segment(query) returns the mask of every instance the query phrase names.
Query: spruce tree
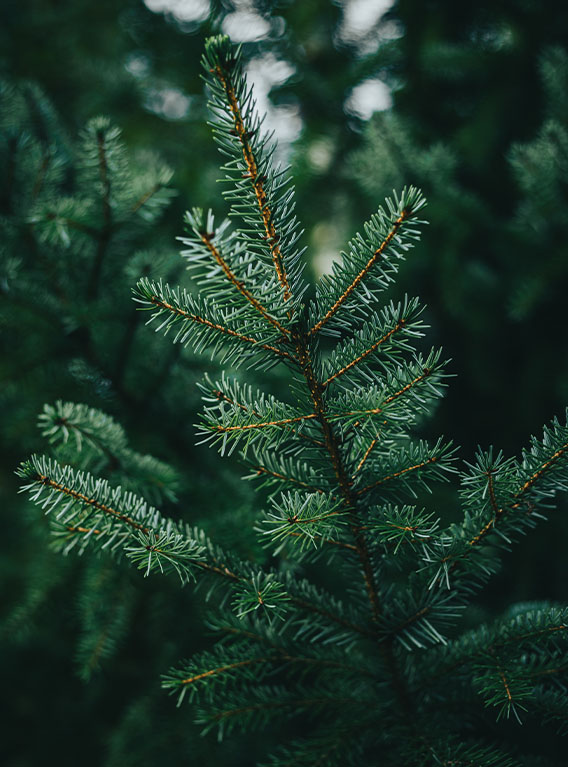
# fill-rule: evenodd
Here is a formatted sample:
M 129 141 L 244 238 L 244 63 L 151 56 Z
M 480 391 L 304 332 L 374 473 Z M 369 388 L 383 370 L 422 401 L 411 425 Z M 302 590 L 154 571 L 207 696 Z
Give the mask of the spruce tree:
M 418 240 L 425 200 L 414 186 L 393 194 L 349 244 L 343 258 L 308 298 L 290 177 L 273 162 L 273 146 L 264 132 L 242 69 L 241 54 L 223 36 L 208 40 L 204 61 L 215 137 L 225 157 L 226 195 L 236 227 L 196 208 L 187 214 L 183 256 L 199 290 L 198 294 L 156 279 L 142 278 L 135 298 L 150 314 L 150 322 L 180 343 L 233 366 L 217 379 L 206 375 L 201 387 L 206 405 L 198 429 L 201 440 L 227 454 L 238 452 L 251 478 L 270 491 L 270 503 L 247 533 L 260 539 L 271 555 L 266 563 L 222 549 L 199 530 L 165 516 L 130 487 L 116 485 L 64 460 L 35 455 L 19 467 L 25 491 L 48 513 L 55 547 L 64 552 L 112 554 L 149 573 L 173 574 L 181 583 L 204 582 L 213 608 L 209 623 L 220 639 L 211 649 L 177 664 L 163 676 L 163 686 L 181 701 L 189 701 L 196 721 L 222 736 L 237 728 L 253 730 L 290 719 L 298 737 L 275 748 L 266 765 L 527 765 L 551 752 L 535 742 L 532 754 L 516 746 L 520 723 L 538 729 L 543 721 L 565 730 L 568 699 L 562 684 L 566 671 L 567 609 L 548 603 L 513 605 L 491 623 L 478 624 L 469 604 L 506 558 L 505 551 L 549 512 L 556 494 L 568 484 L 568 427 L 554 419 L 516 460 L 494 449 L 482 450 L 463 469 L 449 440 L 429 442 L 412 436 L 443 393 L 446 376 L 440 350 L 419 351 L 424 329 L 419 300 L 383 301 L 405 254 Z M 115 424 L 78 404 L 46 409 L 42 421 L 51 439 L 62 443 L 81 432 L 91 451 L 126 450 Z M 463 519 L 451 523 L 452 509 L 436 510 L 425 492 L 456 476 Z M 245 369 L 286 371 L 290 385 L 285 398 L 248 384 Z
M 140 583 L 134 571 L 102 557 L 62 558 L 50 550 L 48 519 L 39 522 L 25 497 L 16 495 L 15 462 L 50 440 L 50 453 L 61 461 L 140 494 L 169 512 L 191 494 L 193 519 L 204 520 L 213 473 L 202 450 L 195 448 L 191 428 L 179 430 L 179 419 L 191 424 L 201 401 L 192 381 L 201 376 L 201 363 L 189 349 L 172 348 L 144 330 L 142 316 L 129 299 L 133 283 L 143 274 L 183 281 L 183 265 L 175 251 L 165 215 L 174 196 L 168 167 L 154 152 L 135 150 L 109 118 L 92 117 L 76 137 L 67 131 L 48 97 L 33 82 L 0 82 L 0 160 L 4 181 L 0 195 L 0 454 L 0 512 L 4 537 L 0 599 L 1 677 L 16 691 L 4 721 L 3 761 L 7 764 L 33 763 L 58 749 L 58 724 L 66 721 L 68 752 L 59 763 L 73 765 L 87 725 L 97 723 L 85 764 L 154 764 L 161 745 L 159 738 L 143 749 L 132 733 L 148 728 L 168 703 L 153 680 L 176 658 L 174 647 L 186 635 L 186 653 L 203 646 L 203 630 L 197 617 L 199 599 L 180 591 L 166 600 L 165 582 Z M 211 529 L 228 529 L 248 506 L 249 489 L 229 467 L 215 473 L 215 483 L 231 501 L 231 521 L 222 521 L 229 502 L 220 505 Z M 170 748 L 170 758 L 176 762 L 195 752 L 196 729 L 189 728 Z M 170 743 L 178 721 L 174 715 L 161 732 Z M 25 740 L 23 722 L 33 720 L 37 738 Z M 202 740 L 197 753 L 205 762 L 210 758 L 210 745 Z M 56 686 L 58 694 L 47 712 L 43 702 Z M 105 674 L 112 675 L 113 685 L 105 684 Z M 163 644 L 164 631 L 174 640 Z M 95 289 L 95 266 L 100 280 Z

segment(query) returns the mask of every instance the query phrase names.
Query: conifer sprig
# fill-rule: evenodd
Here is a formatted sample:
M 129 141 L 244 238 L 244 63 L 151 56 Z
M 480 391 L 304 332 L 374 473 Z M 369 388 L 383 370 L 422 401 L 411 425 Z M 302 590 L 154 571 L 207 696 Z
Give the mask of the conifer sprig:
M 262 133 L 262 121 L 256 111 L 252 90 L 248 88 L 243 71 L 241 48 L 235 49 L 226 37 L 217 37 L 207 41 L 203 63 L 210 95 L 210 106 L 215 118 L 212 124 L 214 136 L 222 152 L 229 157 L 229 162 L 223 167 L 232 186 L 224 193 L 231 204 L 233 214 L 239 217 L 244 225 L 238 231 L 248 251 L 257 254 L 266 267 L 273 266 L 272 270 L 266 269 L 266 283 L 270 285 L 275 277 L 281 288 L 284 301 L 290 304 L 287 308 L 292 312 L 303 291 L 300 256 L 296 246 L 300 234 L 294 212 L 293 191 L 288 173 L 273 165 L 274 146 L 270 144 L 270 137 Z
M 563 724 L 568 698 L 554 687 L 566 680 L 566 615 L 557 606 L 538 604 L 464 634 L 459 625 L 470 597 L 497 569 L 503 550 L 547 513 L 557 492 L 568 489 L 568 428 L 555 420 L 517 461 L 489 449 L 459 471 L 451 441 L 415 439 L 411 431 L 427 417 L 444 390 L 446 375 L 440 351 L 421 352 L 415 347 L 424 332 L 419 301 L 407 299 L 378 309 L 380 294 L 393 283 L 400 260 L 418 238 L 425 198 L 413 186 L 393 195 L 352 240 L 342 261 L 317 286 L 314 300 L 306 306 L 292 188 L 287 174 L 273 165 L 273 152 L 244 75 L 242 53 L 221 36 L 208 41 L 204 59 L 215 137 L 228 161 L 224 168 L 235 229 L 196 208 L 187 216 L 184 258 L 200 295 L 149 279 L 140 280 L 135 298 L 173 340 L 237 365 L 280 366 L 290 385 L 280 397 L 227 374 L 201 384 L 205 405 L 198 432 L 202 442 L 217 446 L 222 454 L 238 450 L 259 485 L 270 488 L 270 508 L 250 524 L 273 557 L 270 567 L 232 556 L 216 547 L 203 532 L 166 519 L 140 499 L 81 472 L 34 457 L 19 470 L 35 502 L 56 513 L 55 534 L 62 549 L 106 548 L 121 553 L 146 572 L 176 573 L 183 583 L 209 574 L 216 583 L 223 612 L 211 621 L 222 637 L 215 649 L 180 664 L 165 676 L 163 686 L 179 697 L 200 700 L 198 721 L 222 734 L 238 726 L 250 729 L 287 718 L 310 717 L 311 736 L 275 753 L 271 764 L 337 764 L 436 765 L 515 765 L 506 749 L 488 747 L 484 736 L 467 738 L 492 709 L 494 718 L 536 716 Z M 76 410 L 74 418 L 45 414 L 46 431 L 57 440 L 76 432 L 95 446 L 112 442 L 113 427 Z M 463 521 L 445 525 L 422 495 L 459 472 Z M 327 574 L 335 593 L 316 585 Z

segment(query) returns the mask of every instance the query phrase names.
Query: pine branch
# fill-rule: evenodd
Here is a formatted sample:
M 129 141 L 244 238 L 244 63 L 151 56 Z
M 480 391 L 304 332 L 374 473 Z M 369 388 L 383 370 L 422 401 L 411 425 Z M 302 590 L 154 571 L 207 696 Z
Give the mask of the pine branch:
M 325 493 L 323 489 L 314 486 L 295 477 L 285 475 L 270 469 L 264 466 L 258 466 L 253 468 L 257 476 L 267 475 L 276 479 L 280 480 L 285 483 L 289 483 L 293 485 L 299 486 L 310 492 Z
M 400 216 L 395 220 L 390 231 L 379 247 L 375 251 L 363 268 L 357 275 L 351 283 L 328 311 L 309 331 L 310 335 L 318 333 L 321 329 L 339 309 L 352 294 L 388 247 L 396 235 L 402 224 L 412 215 L 412 211 L 403 210 Z
M 315 335 L 334 318 L 338 311 L 354 304 L 353 299 L 361 294 L 360 289 L 365 282 L 368 297 L 374 292 L 384 290 L 392 280 L 392 274 L 398 270 L 394 259 L 402 259 L 402 252 L 411 247 L 413 239 L 417 238 L 417 231 L 412 225 L 416 215 L 425 203 L 421 193 L 413 187 L 403 190 L 401 197 L 387 200 L 388 212 L 380 208 L 365 226 L 366 240 L 359 234 L 350 244 L 349 254 L 344 254 L 342 267 L 335 265 L 331 276 L 322 280 L 318 289 L 316 305 L 318 310 L 324 310 L 323 316 L 316 319 L 308 332 L 308 336 Z M 355 319 L 346 317 L 342 322 L 345 327 L 352 326 Z
M 137 297 L 174 341 L 259 370 L 286 362 L 283 400 L 223 375 L 220 384 L 207 379 L 201 387 L 206 403 L 199 430 L 203 440 L 229 453 L 238 448 L 261 485 L 270 489 L 268 510 L 254 527 L 270 554 L 243 561 L 216 547 L 202 532 L 164 517 L 140 497 L 67 466 L 34 457 L 19 470 L 34 501 L 48 512 L 55 545 L 64 552 L 110 551 L 149 573 L 177 574 L 182 584 L 201 576 L 220 598 L 223 638 L 213 651 L 200 654 L 166 674 L 164 688 L 206 701 L 200 719 L 206 728 L 254 727 L 300 713 L 328 717 L 331 726 L 310 729 L 308 744 L 293 744 L 273 764 L 370 763 L 384 757 L 388 763 L 502 766 L 514 764 L 505 753 L 463 740 L 484 703 L 500 716 L 517 716 L 531 701 L 545 716 L 565 724 L 566 699 L 547 695 L 549 686 L 566 682 L 568 630 L 565 612 L 546 605 L 518 609 L 501 621 L 461 634 L 457 623 L 471 594 L 497 567 L 499 551 L 536 522 L 559 490 L 568 489 L 568 428 L 554 422 L 518 461 L 482 453 L 463 475 L 464 520 L 442 529 L 435 513 L 405 502 L 454 472 L 452 444 L 412 440 L 411 428 L 429 415 L 445 384 L 439 351 L 421 356 L 414 347 L 423 330 L 417 299 L 377 309 L 379 294 L 392 284 L 401 259 L 417 238 L 422 195 L 412 187 L 388 200 L 350 244 L 342 262 L 317 287 L 315 300 L 306 307 L 292 190 L 286 173 L 272 166 L 273 156 L 245 80 L 241 51 L 234 52 L 226 37 L 208 41 L 205 62 L 216 139 L 227 160 L 229 214 L 241 220 L 236 230 L 195 208 L 186 216 L 185 259 L 200 296 L 145 279 L 139 283 Z M 101 228 L 95 227 L 98 242 L 139 211 L 147 221 L 162 198 L 160 184 L 147 182 L 125 192 L 112 134 L 102 143 L 102 124 L 93 123 L 85 170 L 101 194 L 83 206 L 60 203 L 54 220 L 90 224 L 88 205 L 103 203 Z M 59 449 L 74 435 L 84 462 L 106 459 L 105 469 L 127 475 L 136 460 L 112 421 L 97 421 L 91 410 L 66 412 L 59 404 L 43 417 L 45 430 Z M 342 600 L 302 576 L 324 577 L 315 560 L 331 566 Z M 99 621 L 88 649 L 95 660 L 105 652 L 108 642 L 106 621 Z M 45 239 L 52 244 L 71 232 L 44 221 Z M 270 676 L 283 683 L 282 688 L 261 683 Z M 319 333 L 334 337 L 322 350 Z M 278 557 L 286 545 L 296 557 Z
M 363 456 L 357 466 L 351 478 L 354 479 L 356 474 L 358 474 L 363 468 L 372 451 L 377 444 L 379 439 L 378 434 L 370 443 Z
M 232 74 L 227 66 L 228 62 L 219 55 L 217 64 L 212 72 L 222 85 L 232 116 L 235 130 L 241 145 L 243 155 L 247 168 L 247 177 L 252 185 L 257 202 L 259 211 L 262 217 L 266 239 L 269 244 L 276 272 L 283 289 L 283 297 L 286 302 L 291 296 L 290 287 L 279 244 L 279 237 L 275 228 L 273 214 L 268 201 L 263 179 L 260 173 L 256 157 L 250 142 L 251 132 L 246 128 L 242 110 L 232 79 Z M 229 64 L 232 69 L 236 63 L 233 59 Z
M 267 512 L 261 524 L 265 526 L 257 528 L 263 536 L 269 536 L 272 542 L 282 541 L 284 543 L 294 533 L 301 536 L 300 543 L 303 549 L 305 544 L 310 543 L 317 546 L 330 537 L 334 538 L 341 534 L 346 521 L 346 517 L 341 500 L 320 492 L 307 494 L 296 492 L 294 493 L 282 493 L 279 500 L 272 499 L 272 510 Z M 295 529 L 301 529 L 301 533 L 297 534 Z
M 164 184 L 161 181 L 155 184 L 147 191 L 132 205 L 131 212 L 136 213 L 147 203 L 159 192 L 164 188 Z
M 409 472 L 418 471 L 423 468 L 438 461 L 438 456 L 433 456 L 413 466 L 408 466 L 400 470 L 380 479 L 373 483 L 356 491 L 358 495 L 363 495 L 385 483 L 403 476 Z
M 123 553 L 148 574 L 155 570 L 165 573 L 172 571 L 177 573 L 183 583 L 193 578 L 197 569 L 233 583 L 246 584 L 252 582 L 250 570 L 241 563 L 242 573 L 234 572 L 222 552 L 218 552 L 200 531 L 193 531 L 162 517 L 158 511 L 130 493 L 123 494 L 120 488 L 112 489 L 105 480 L 96 480 L 87 473 L 74 471 L 71 467 L 61 467 L 55 461 L 34 457 L 20 466 L 17 475 L 29 481 L 21 489 L 30 492 L 31 499 L 50 514 L 64 501 L 56 516 L 55 533 L 62 538 L 61 544 L 67 552 L 78 542 L 82 551 L 95 540 L 99 548 Z M 287 585 L 290 601 L 302 609 L 320 616 L 353 632 L 369 635 L 367 630 L 321 607 L 302 595 L 301 584 L 291 582 Z
M 214 388 L 211 393 L 215 399 L 225 402 L 248 413 L 261 420 L 262 418 L 261 414 L 257 411 L 231 398 L 218 388 Z M 294 436 L 307 441 L 316 446 L 321 447 L 325 447 L 323 442 L 295 429 L 290 426 L 290 431 Z M 265 473 L 270 473 L 276 476 L 275 472 L 270 472 L 270 470 L 266 470 L 262 467 L 257 467 Z
M 269 313 L 255 297 L 251 294 L 242 281 L 238 280 L 213 243 L 214 234 L 202 231 L 199 235 L 202 242 L 220 267 L 229 281 L 251 305 L 255 309 L 259 312 L 262 317 L 277 328 L 280 333 L 284 336 L 290 336 L 290 331 L 284 327 L 273 317 Z
M 467 567 L 474 571 L 477 566 L 482 579 L 495 567 L 482 558 L 483 545 L 491 534 L 495 534 L 500 545 L 508 547 L 516 534 L 525 527 L 533 527 L 542 515 L 538 508 L 546 507 L 556 492 L 568 487 L 568 441 L 568 426 L 562 426 L 556 418 L 550 427 L 545 427 L 543 441 L 533 439 L 530 450 L 524 452 L 521 464 L 512 460 L 505 461 L 500 453 L 495 459 L 492 452 L 477 455 L 477 460 L 463 480 L 463 496 L 466 503 L 474 512 L 466 518 L 464 525 L 451 528 L 448 534 L 454 550 L 445 551 L 442 544 L 432 551 L 432 563 L 445 573 L 446 582 L 451 573 L 458 575 L 465 584 L 468 579 Z
M 46 211 L 44 215 L 46 221 L 55 222 L 69 228 L 86 234 L 93 238 L 98 240 L 100 236 L 100 230 L 82 222 L 67 217 L 61 216 L 55 211 Z M 40 218 L 37 215 L 30 223 L 35 224 L 39 223 Z
M 114 481 L 118 479 L 124 489 L 132 488 L 144 492 L 147 498 L 160 503 L 165 498 L 175 501 L 178 482 L 177 472 L 166 464 L 148 455 L 139 454 L 129 448 L 124 431 L 121 426 L 105 413 L 82 404 L 57 401 L 54 406 L 46 405 L 38 420 L 42 432 L 56 448 L 59 458 L 80 468 L 101 471 L 104 466 L 105 473 L 112 473 Z M 71 456 L 70 445 L 73 436 L 76 455 Z M 104 463 L 99 462 L 102 455 Z
M 202 305 L 196 298 L 184 291 L 172 290 L 169 286 L 143 279 L 138 284 L 134 299 L 149 309 L 157 309 L 150 320 L 163 319 L 157 330 L 166 327 L 166 332 L 177 325 L 181 326 L 173 340 L 181 344 L 192 343 L 198 351 L 206 337 L 203 333 L 196 333 L 191 329 L 195 324 L 211 331 L 212 341 L 226 337 L 271 353 L 281 358 L 292 360 L 290 353 L 271 344 L 264 343 L 260 340 L 229 326 L 226 321 L 228 317 L 219 312 L 221 322 L 212 321 L 204 315 L 212 313 L 211 307 Z
M 395 327 L 390 330 L 377 341 L 342 368 L 327 378 L 322 384 L 322 388 L 324 388 L 341 376 L 348 372 L 357 365 L 364 361 L 367 357 L 373 353 L 381 346 L 391 339 L 393 335 L 404 327 L 404 322 L 402 319 Z
M 271 421 L 262 423 L 254 423 L 232 426 L 228 426 L 218 425 L 212 428 L 217 431 L 222 432 L 241 431 L 251 429 L 263 429 L 269 427 L 277 427 L 286 426 L 290 424 L 312 419 L 316 418 L 318 414 L 309 414 L 291 418 Z

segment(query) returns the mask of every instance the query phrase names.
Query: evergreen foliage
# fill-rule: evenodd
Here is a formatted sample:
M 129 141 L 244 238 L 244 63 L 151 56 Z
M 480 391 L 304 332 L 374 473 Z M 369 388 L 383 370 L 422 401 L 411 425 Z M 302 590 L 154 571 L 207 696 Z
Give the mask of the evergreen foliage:
M 191 380 L 198 375 L 191 352 L 166 348 L 158 337 L 145 337 L 142 318 L 129 300 L 132 285 L 142 274 L 182 279 L 182 265 L 170 246 L 164 214 L 172 198 L 169 169 L 153 152 L 128 150 L 117 128 L 106 118 L 93 118 L 76 140 L 68 135 L 50 102 L 35 84 L 6 81 L 1 85 L 0 160 L 5 182 L 0 193 L 0 360 L 1 450 L 0 507 L 6 537 L 2 561 L 0 636 L 3 646 L 2 677 L 18 690 L 5 722 L 5 763 L 33 763 L 59 748 L 59 722 L 70 723 L 69 754 L 61 756 L 61 764 L 72 764 L 85 726 L 97 722 L 88 764 L 111 763 L 129 733 L 160 711 L 158 674 L 173 661 L 172 645 L 162 642 L 164 632 L 191 639 L 185 642 L 186 653 L 201 645 L 201 632 L 186 591 L 165 600 L 161 582 L 141 590 L 134 571 L 105 559 L 68 557 L 65 563 L 49 547 L 49 524 L 39 524 L 24 497 L 15 495 L 14 460 L 45 444 L 36 427 L 36 415 L 46 401 L 38 424 L 56 460 L 144 495 L 147 502 L 170 509 L 178 498 L 183 502 L 191 486 L 193 518 L 201 519 L 208 506 L 209 468 L 194 449 L 191 429 L 179 430 L 180 418 L 191 424 L 200 399 Z M 247 492 L 235 486 L 229 469 L 216 474 L 216 481 L 231 499 L 232 518 L 246 507 Z M 191 730 L 170 752 L 174 760 L 190 751 Z M 22 719 L 33 720 L 39 737 L 22 742 Z M 41 702 L 55 686 L 61 693 L 47 712 Z M 108 187 L 112 234 L 103 238 Z M 142 761 L 142 745 L 129 744 L 129 759 Z M 91 289 L 95 267 L 100 270 L 98 290 Z M 102 670 L 113 675 L 114 685 L 105 685 Z M 203 741 L 199 757 L 208 760 L 208 745 Z M 105 185 L 101 176 L 103 154 L 108 172 Z M 92 680 L 86 688 L 76 678 Z M 216 520 L 222 525 L 223 507 Z M 178 472 L 183 454 L 184 472 Z
M 185 256 L 200 296 L 152 277 L 140 279 L 135 295 L 157 330 L 172 331 L 173 340 L 213 354 L 237 368 L 281 366 L 288 373 L 287 399 L 249 385 L 241 371 L 204 380 L 202 389 L 206 403 L 198 429 L 201 440 L 227 454 L 237 450 L 258 483 L 271 489 L 270 508 L 257 520 L 257 534 L 272 554 L 267 564 L 222 550 L 201 531 L 166 517 L 116 476 L 112 482 L 96 477 L 96 460 L 111 453 L 119 472 L 133 466 L 137 486 L 146 489 L 148 475 L 159 475 L 171 493 L 175 484 L 172 474 L 128 451 L 123 433 L 112 420 L 79 404 L 47 407 L 41 421 L 47 436 L 62 448 L 91 451 L 90 467 L 36 455 L 20 466 L 23 488 L 48 513 L 56 547 L 64 552 L 93 550 L 127 560 L 146 573 L 175 574 L 183 584 L 196 580 L 215 592 L 217 603 L 211 622 L 219 643 L 166 672 L 162 683 L 180 702 L 188 699 L 202 728 L 224 734 L 280 724 L 290 717 L 301 736 L 275 751 L 266 764 L 472 765 L 529 765 L 533 757 L 515 748 L 515 729 L 494 725 L 500 719 L 561 724 L 566 720 L 566 610 L 550 603 L 517 605 L 496 622 L 471 627 L 463 611 L 499 566 L 505 549 L 552 509 L 556 492 L 568 489 L 568 426 L 556 420 L 516 460 L 491 450 L 479 452 L 473 463 L 460 470 L 451 442 L 418 440 L 413 433 L 443 393 L 446 377 L 439 350 L 424 353 L 416 345 L 424 330 L 415 298 L 379 307 L 404 255 L 418 239 L 425 200 L 414 186 L 392 195 L 348 246 L 341 265 L 321 281 L 312 300 L 303 274 L 291 180 L 275 162 L 243 73 L 241 54 L 223 36 L 208 40 L 204 61 L 215 138 L 227 159 L 224 168 L 232 222 L 216 225 L 212 215 L 195 210 L 188 214 Z M 458 476 L 464 519 L 450 524 L 433 510 L 426 491 Z M 103 230 L 108 196 L 99 170 Z M 48 219 L 46 240 L 61 233 Z M 98 291 L 101 279 L 91 275 L 87 290 Z M 65 229 L 66 209 L 55 214 Z
M 443 328 L 445 348 L 452 358 L 458 377 L 438 418 L 443 430 L 451 432 L 469 450 L 492 441 L 495 428 L 502 436 L 502 445 L 511 451 L 553 413 L 560 412 L 568 399 L 566 356 L 557 352 L 562 343 L 563 299 L 567 286 L 565 243 L 563 135 L 566 129 L 566 44 L 568 25 L 566 7 L 557 3 L 554 8 L 518 0 L 506 3 L 435 0 L 427 4 L 410 0 L 396 0 L 387 15 L 402 33 L 394 45 L 394 55 L 376 74 L 392 86 L 393 107 L 375 113 L 363 128 L 362 143 L 350 153 L 350 176 L 361 194 L 353 195 L 364 211 L 373 210 L 377 199 L 410 182 L 420 186 L 428 198 L 429 227 L 423 239 L 420 258 L 414 259 L 402 276 L 398 289 L 420 292 L 435 327 Z M 475 401 L 485 417 L 480 420 L 464 402 Z M 546 580 L 534 569 L 531 582 L 546 589 Z M 543 387 L 542 369 L 547 368 L 547 385 Z M 525 365 L 529 348 L 531 364 Z M 459 354 L 465 344 L 468 354 Z

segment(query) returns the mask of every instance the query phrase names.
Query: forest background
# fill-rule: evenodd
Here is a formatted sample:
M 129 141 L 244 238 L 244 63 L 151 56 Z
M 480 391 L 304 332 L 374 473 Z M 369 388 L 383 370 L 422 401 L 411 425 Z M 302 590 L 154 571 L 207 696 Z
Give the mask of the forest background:
M 565 4 L 535 0 L 366 0 L 279 2 L 268 0 L 73 0 L 4 0 L 0 8 L 0 74 L 8 85 L 24 88 L 36 82 L 52 105 L 58 140 L 71 153 L 87 120 L 104 114 L 120 129 L 129 152 L 156 151 L 174 171 L 170 186 L 177 194 L 152 227 L 156 247 L 174 260 L 184 210 L 194 205 L 219 207 L 218 156 L 208 129 L 199 62 L 205 37 L 221 29 L 243 45 L 250 78 L 295 179 L 311 269 L 318 275 L 389 192 L 409 182 L 421 186 L 428 199 L 429 230 L 403 270 L 394 295 L 418 295 L 428 304 L 429 342 L 443 346 L 455 376 L 430 428 L 456 441 L 466 461 L 480 444 L 514 453 L 568 404 L 565 303 L 568 284 L 568 9 Z M 38 325 L 37 317 L 10 303 L 13 253 L 2 246 L 0 279 L 0 505 L 2 518 L 0 668 L 7 694 L 3 696 L 2 749 L 9 767 L 35 766 L 49 755 L 61 765 L 151 765 L 203 758 L 208 764 L 247 765 L 262 751 L 262 736 L 242 737 L 228 746 L 200 736 L 189 715 L 159 689 L 159 675 L 173 657 L 207 646 L 200 598 L 186 588 L 178 604 L 165 606 L 166 590 L 133 577 L 125 585 L 136 607 L 112 650 L 86 683 L 80 668 L 81 638 L 89 619 L 81 605 L 81 593 L 93 575 L 87 564 L 46 554 L 45 538 L 18 491 L 13 471 L 19 460 L 44 446 L 35 422 L 44 404 L 64 398 L 104 409 L 126 427 L 131 447 L 171 463 L 179 472 L 178 500 L 168 510 L 240 546 L 248 545 L 242 521 L 259 499 L 252 496 L 235 463 L 229 468 L 205 449 L 194 447 L 193 426 L 200 400 L 194 386 L 202 367 L 189 352 L 164 362 L 167 380 L 154 385 L 134 361 L 143 354 L 148 333 L 137 327 L 129 365 L 113 378 L 105 368 L 105 344 L 99 352 L 100 370 L 80 368 L 81 336 Z M 566 500 L 562 501 L 553 523 L 539 527 L 514 553 L 474 608 L 490 616 L 511 602 L 544 599 L 566 602 Z M 134 311 L 126 281 L 115 295 L 127 324 Z M 0 196 L 2 223 L 11 218 L 6 184 Z M 54 348 L 62 361 L 53 375 Z

